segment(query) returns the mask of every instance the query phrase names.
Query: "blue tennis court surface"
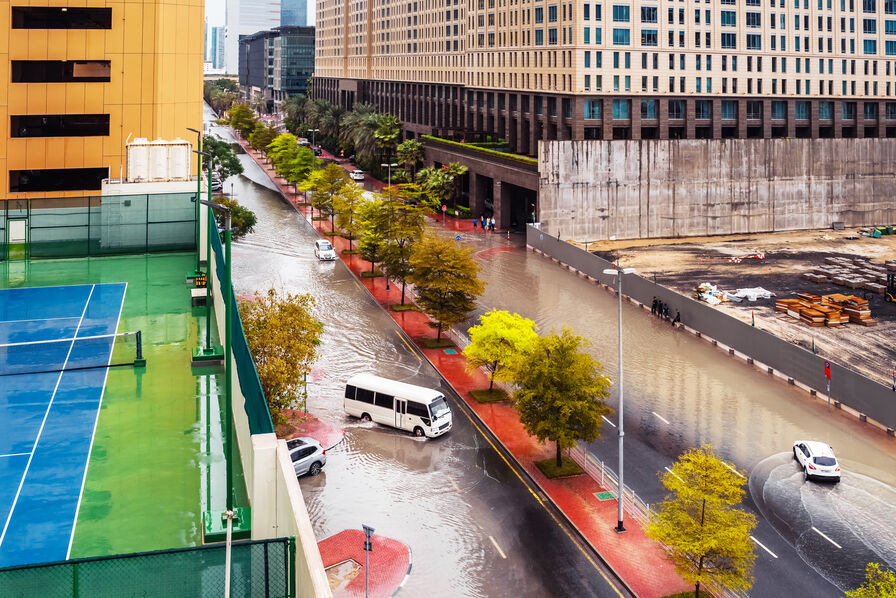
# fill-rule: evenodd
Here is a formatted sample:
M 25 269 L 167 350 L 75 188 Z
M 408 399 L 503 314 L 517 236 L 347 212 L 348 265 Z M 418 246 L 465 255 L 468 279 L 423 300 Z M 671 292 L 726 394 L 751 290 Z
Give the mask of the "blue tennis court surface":
M 49 370 L 81 367 L 99 362 L 109 364 L 114 339 L 84 338 L 116 333 L 126 288 L 125 283 L 0 290 L 0 375 L 0 384 L 0 552 L 0 567 L 67 559 L 69 551 L 108 368 Z M 42 344 L 37 341 L 62 341 Z M 41 373 L 17 373 L 36 370 Z

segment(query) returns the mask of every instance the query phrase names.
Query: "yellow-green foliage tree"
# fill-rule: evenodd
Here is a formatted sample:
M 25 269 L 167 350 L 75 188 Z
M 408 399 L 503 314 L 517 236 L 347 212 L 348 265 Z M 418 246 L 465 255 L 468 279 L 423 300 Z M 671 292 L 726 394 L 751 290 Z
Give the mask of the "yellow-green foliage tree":
M 578 440 L 591 441 L 601 435 L 602 417 L 612 412 L 606 405 L 611 382 L 602 373 L 602 366 L 587 353 L 581 350 L 588 345 L 587 339 L 574 335 L 569 327 L 563 327 L 561 334 L 538 338 L 533 345 L 524 367 L 517 368 L 514 378 L 517 388 L 514 398 L 521 422 L 529 434 L 536 436 L 540 442 L 551 441 L 556 444 L 556 464 L 559 469 L 562 465 L 562 451 L 573 447 Z
M 334 163 L 330 163 L 325 168 L 313 171 L 299 187 L 303 192 L 311 191 L 311 205 L 320 211 L 321 215 L 330 217 L 331 223 L 331 232 L 335 232 L 335 223 L 334 218 L 335 214 L 334 203 L 335 198 L 340 194 L 343 188 L 350 180 L 345 170 Z
M 294 407 L 302 396 L 303 379 L 308 374 L 317 354 L 317 349 L 322 331 L 322 324 L 313 316 L 314 300 L 310 294 L 280 294 L 274 289 L 270 289 L 263 295 L 256 293 L 254 300 L 240 302 L 239 308 L 246 337 L 273 420 L 277 423 L 284 421 L 282 410 Z
M 334 198 L 334 208 L 336 212 L 336 223 L 345 233 L 350 243 L 349 251 L 353 250 L 353 240 L 363 232 L 363 223 L 359 215 L 365 200 L 363 187 L 354 181 L 348 181 L 343 187 L 339 195 Z
M 896 574 L 893 570 L 882 568 L 880 564 L 876 563 L 869 563 L 866 568 L 866 580 L 864 584 L 857 589 L 846 592 L 846 598 L 896 598 Z
M 243 138 L 247 138 L 256 128 L 258 121 L 253 110 L 246 103 L 238 103 L 233 105 L 227 113 L 227 121 L 229 125 L 237 131 Z
M 295 155 L 298 147 L 298 142 L 296 137 L 289 133 L 282 133 L 272 140 L 266 147 L 267 152 L 267 156 L 273 164 L 278 175 L 285 176 L 288 169 L 287 165 Z
M 373 225 L 383 238 L 385 242 L 382 254 L 382 268 L 386 276 L 401 283 L 401 304 L 404 305 L 406 285 L 412 272 L 410 260 L 414 250 L 414 245 L 423 235 L 426 223 L 423 207 L 408 200 L 401 187 L 389 186 L 380 195 L 380 209 L 372 214 Z
M 687 581 L 695 585 L 695 596 L 699 596 L 700 584 L 708 583 L 735 591 L 747 591 L 752 585 L 752 568 L 755 557 L 754 548 L 750 536 L 756 525 L 756 516 L 734 508 L 742 499 L 746 477 L 733 472 L 726 463 L 716 457 L 710 445 L 685 451 L 662 479 L 663 484 L 670 493 L 651 518 L 646 531 L 650 537 L 667 545 L 678 573 Z
M 529 354 L 538 338 L 534 321 L 502 310 L 493 310 L 479 317 L 480 324 L 469 328 L 470 343 L 463 351 L 468 369 L 472 371 L 483 366 L 490 375 L 489 390 L 493 390 L 494 380 L 512 380 L 516 366 L 520 360 Z
M 416 242 L 410 260 L 411 273 L 407 280 L 415 286 L 417 294 L 416 303 L 424 313 L 436 321 L 437 339 L 441 339 L 442 328 L 464 321 L 474 309 L 477 297 L 483 292 L 485 284 L 477 277 L 481 268 L 472 257 L 473 249 L 461 245 L 452 239 L 436 235 L 429 235 Z

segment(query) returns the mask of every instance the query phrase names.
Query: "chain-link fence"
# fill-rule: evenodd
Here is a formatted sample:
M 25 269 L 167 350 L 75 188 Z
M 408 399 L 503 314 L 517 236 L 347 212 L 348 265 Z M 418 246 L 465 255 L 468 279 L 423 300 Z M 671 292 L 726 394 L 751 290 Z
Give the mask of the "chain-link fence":
M 196 547 L 83 559 L 0 569 L 0 595 L 6 598 L 128 598 L 218 598 L 224 594 L 226 547 L 223 543 Z M 295 596 L 292 570 L 295 548 L 294 538 L 233 542 L 230 594 L 234 598 L 290 598 Z

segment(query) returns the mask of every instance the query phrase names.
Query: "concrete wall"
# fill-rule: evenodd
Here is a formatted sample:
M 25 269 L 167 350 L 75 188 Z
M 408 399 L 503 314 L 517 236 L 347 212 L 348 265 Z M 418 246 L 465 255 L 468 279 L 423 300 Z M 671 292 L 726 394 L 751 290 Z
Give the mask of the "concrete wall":
M 848 227 L 896 223 L 896 179 L 896 139 L 867 139 L 803 139 L 612 141 L 595 140 L 542 142 L 539 153 L 539 217 L 543 230 L 566 239 L 586 241 L 610 238 L 647 238 L 779 231 L 830 227 L 833 221 L 844 221 Z

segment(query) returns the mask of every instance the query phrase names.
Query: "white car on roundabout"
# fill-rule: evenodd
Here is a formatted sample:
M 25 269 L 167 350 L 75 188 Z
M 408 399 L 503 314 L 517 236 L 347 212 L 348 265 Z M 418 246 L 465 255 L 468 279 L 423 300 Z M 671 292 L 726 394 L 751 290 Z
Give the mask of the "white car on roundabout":
M 815 479 L 837 483 L 840 481 L 841 471 L 840 467 L 832 448 L 824 442 L 799 440 L 793 444 L 793 456 L 802 469 L 806 480 Z

